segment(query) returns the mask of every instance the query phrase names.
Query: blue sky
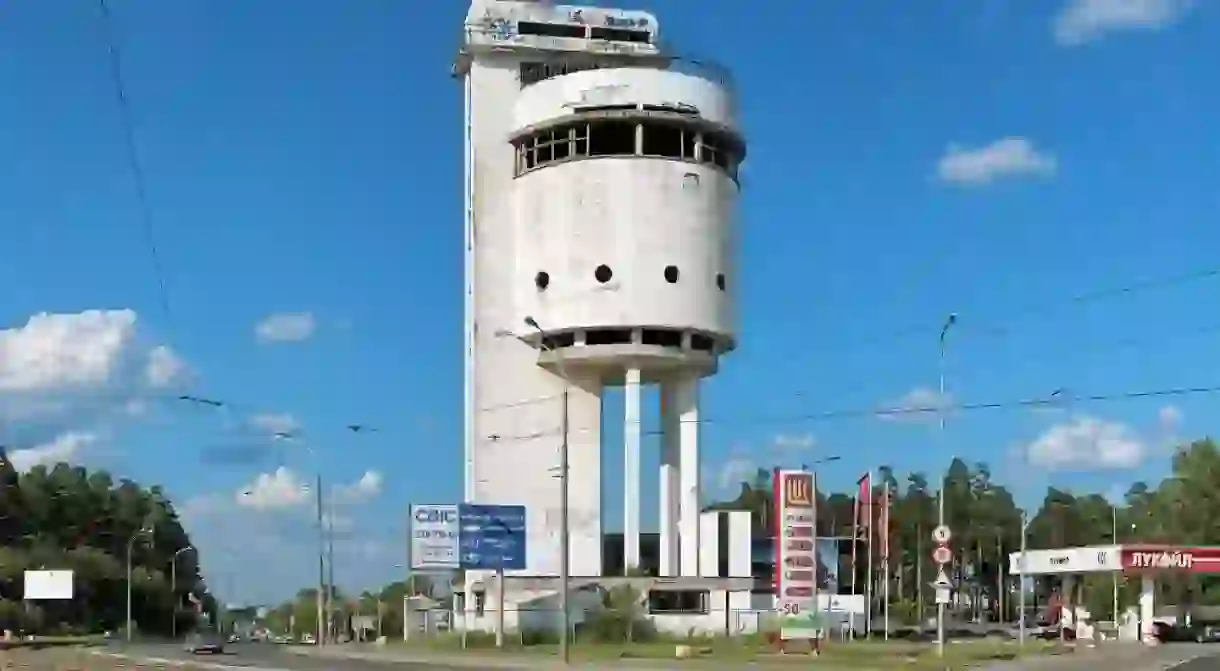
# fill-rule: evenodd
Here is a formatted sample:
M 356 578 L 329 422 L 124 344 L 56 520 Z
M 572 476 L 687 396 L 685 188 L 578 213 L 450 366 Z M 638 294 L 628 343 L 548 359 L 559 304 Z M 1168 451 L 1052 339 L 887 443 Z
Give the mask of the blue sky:
M 8 287 L 0 306 L 0 381 L 6 442 L 34 456 L 61 455 L 169 489 L 183 508 L 214 583 L 241 599 L 274 599 L 311 580 L 308 510 L 298 485 L 318 465 L 344 493 L 338 576 L 345 585 L 365 585 L 400 574 L 407 503 L 453 501 L 461 496 L 461 90 L 448 74 L 465 8 L 462 3 L 111 0 L 169 307 L 165 310 L 135 193 L 109 70 L 105 24 L 91 3 L 13 1 L 0 7 L 0 285 Z M 1106 491 L 1163 473 L 1171 441 L 1213 432 L 1214 397 L 1199 395 L 1105 403 L 1070 402 L 1053 412 L 1006 409 L 955 414 L 942 443 L 928 422 L 808 418 L 829 410 L 886 407 L 936 385 L 936 338 L 945 314 L 958 312 L 946 367 L 949 389 L 958 402 L 1013 400 L 1068 389 L 1067 396 L 1210 384 L 1220 319 L 1210 316 L 1220 277 L 1177 282 L 1111 299 L 1071 304 L 1074 295 L 1186 274 L 1214 266 L 1220 149 L 1211 112 L 1220 104 L 1204 57 L 1220 39 L 1217 7 L 1169 0 L 924 0 L 917 11 L 878 1 L 758 5 L 657 0 L 629 6 L 655 11 L 669 40 L 688 53 L 720 59 L 736 73 L 750 155 L 743 170 L 740 345 L 706 387 L 705 468 L 709 489 L 754 465 L 844 457 L 820 472 L 821 487 L 846 489 L 869 466 L 934 471 L 955 454 L 987 462 L 1031 504 L 1047 483 Z M 606 523 L 621 519 L 620 397 L 608 397 Z M 239 496 L 282 465 L 281 479 L 265 478 L 291 505 Z M 289 339 L 266 343 L 255 327 L 277 313 Z M 221 411 L 167 400 L 183 392 L 226 401 Z M 292 420 L 296 441 L 269 441 L 267 428 Z M 349 423 L 366 423 L 379 431 L 353 435 Z M 645 465 L 655 463 L 656 440 L 648 438 Z M 655 495 L 645 500 L 646 523 L 655 517 Z

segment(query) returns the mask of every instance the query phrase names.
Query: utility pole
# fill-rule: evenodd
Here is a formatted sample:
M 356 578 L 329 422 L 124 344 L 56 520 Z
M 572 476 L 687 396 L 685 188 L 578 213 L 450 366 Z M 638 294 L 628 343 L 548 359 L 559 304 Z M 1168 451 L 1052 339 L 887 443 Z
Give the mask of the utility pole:
M 957 314 L 950 314 L 943 325 L 939 340 L 938 359 L 938 372 L 939 386 L 938 404 L 939 426 L 938 435 L 942 454 L 945 441 L 945 359 L 946 337 L 950 329 L 957 321 Z M 938 599 L 937 610 L 937 650 L 938 656 L 943 658 L 945 650 L 945 604 Z M 948 471 L 942 475 L 938 499 L 938 524 L 943 527 L 946 523 L 945 509 L 946 489 Z
M 316 521 L 319 535 L 318 566 L 317 622 L 316 624 L 318 645 L 325 645 L 325 606 L 327 602 L 326 587 L 325 560 L 326 532 L 324 524 L 323 508 L 322 477 L 320 467 L 316 475 L 315 497 L 316 501 Z
M 1018 566 L 1020 570 L 1018 587 L 1019 597 L 1018 615 L 1019 617 L 1019 645 L 1023 647 L 1025 643 L 1026 633 L 1025 593 L 1026 563 L 1026 541 L 1028 520 L 1026 511 L 1022 510 L 1021 515 L 1020 561 Z
M 332 491 L 329 497 L 329 513 L 327 519 L 327 552 L 328 582 L 327 597 L 327 631 L 330 642 L 338 642 L 337 624 L 335 620 L 335 600 L 337 596 L 335 586 L 334 537 L 335 509 L 335 497 Z
M 919 632 L 922 636 L 925 624 L 924 584 L 922 567 L 924 562 L 923 548 L 922 543 L 924 531 L 921 523 L 917 523 L 917 537 L 916 559 L 916 587 L 917 607 L 919 627 Z
M 135 541 L 144 535 L 153 533 L 153 529 L 145 523 L 130 538 L 127 545 L 126 570 L 126 615 L 125 638 L 128 643 L 132 642 L 132 629 L 134 625 L 133 608 L 133 554 Z
M 555 355 L 556 368 L 563 382 L 560 430 L 561 436 L 559 473 L 560 505 L 560 593 L 561 623 L 563 630 L 560 637 L 560 655 L 562 663 L 566 666 L 570 663 L 569 639 L 571 626 L 570 617 L 570 544 L 569 509 L 569 408 L 571 381 L 564 366 L 562 355 L 547 343 L 545 331 L 532 316 L 525 316 L 524 324 L 538 332 L 538 347 Z M 503 331 L 503 335 L 521 338 L 510 331 Z
M 1112 573 L 1112 597 L 1113 619 L 1116 630 L 1119 625 L 1119 595 L 1118 572 L 1116 571 Z M 1112 506 L 1112 543 L 1117 547 L 1120 542 L 1117 535 L 1118 524 L 1117 523 L 1117 506 Z

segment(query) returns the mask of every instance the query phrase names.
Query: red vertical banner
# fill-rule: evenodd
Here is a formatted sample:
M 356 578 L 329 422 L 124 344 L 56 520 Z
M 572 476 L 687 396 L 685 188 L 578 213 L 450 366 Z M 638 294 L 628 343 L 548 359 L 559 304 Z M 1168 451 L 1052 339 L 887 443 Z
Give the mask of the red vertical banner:
M 857 566 L 858 548 L 859 540 L 861 535 L 860 522 L 860 504 L 859 493 L 853 494 L 853 514 L 851 552 L 851 592 L 854 597 L 857 593 L 857 578 L 858 570 Z
M 858 482 L 857 507 L 856 517 L 860 526 L 858 536 L 869 542 L 870 546 L 873 530 L 873 506 L 871 486 L 871 472 L 861 477 Z
M 890 535 L 891 531 L 890 526 L 891 514 L 891 494 L 888 486 L 885 486 L 883 493 L 878 534 L 880 543 L 881 556 L 888 567 L 888 560 L 890 556 Z

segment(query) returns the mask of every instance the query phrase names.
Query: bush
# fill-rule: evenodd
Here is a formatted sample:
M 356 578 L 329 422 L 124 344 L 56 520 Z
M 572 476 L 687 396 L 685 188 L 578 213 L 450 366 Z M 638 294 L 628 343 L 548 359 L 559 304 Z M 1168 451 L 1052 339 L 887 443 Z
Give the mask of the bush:
M 618 585 L 603 594 L 603 609 L 588 614 L 583 631 L 590 640 L 605 643 L 644 642 L 654 640 L 657 633 L 652 623 L 646 616 L 640 593 L 629 585 Z
M 657 639 L 657 633 L 651 621 L 631 611 L 607 608 L 589 614 L 583 629 L 589 640 L 602 643 L 648 642 Z

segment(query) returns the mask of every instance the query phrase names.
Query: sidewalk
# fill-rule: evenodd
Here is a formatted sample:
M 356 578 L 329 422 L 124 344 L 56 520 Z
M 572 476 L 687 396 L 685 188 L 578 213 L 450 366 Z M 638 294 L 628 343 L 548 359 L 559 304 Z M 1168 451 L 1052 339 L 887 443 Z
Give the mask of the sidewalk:
M 581 669 L 587 671 L 666 671 L 677 666 L 704 671 L 736 671 L 740 669 L 783 669 L 803 666 L 798 660 L 778 658 L 762 662 L 746 663 L 726 659 L 721 663 L 709 658 L 679 662 L 661 659 L 629 659 L 588 662 L 576 662 L 566 667 L 553 656 L 517 652 L 499 653 L 484 651 L 461 652 L 457 651 L 416 650 L 391 647 L 385 648 L 367 644 L 346 644 L 321 647 L 295 645 L 288 650 L 294 654 L 321 658 L 362 660 L 374 662 L 425 665 L 455 668 L 490 669 L 529 669 L 536 670 Z M 1138 644 L 1113 644 L 1090 648 L 1080 648 L 1069 654 L 1034 656 L 1020 660 L 1002 661 L 975 667 L 979 671 L 1095 671 L 1100 668 L 1109 671 L 1160 671 L 1202 655 L 1220 654 L 1220 646 L 1170 645 L 1151 647 Z M 841 666 L 836 661 L 830 664 L 813 662 L 821 671 L 848 671 L 851 665 Z
M 1220 647 L 1211 648 L 1189 644 L 1174 644 L 1151 647 L 1138 643 L 1111 643 L 1098 645 L 1094 648 L 1078 647 L 1071 654 L 1036 656 L 979 667 L 979 671 L 1093 671 L 1100 668 L 1109 671 L 1159 671 L 1203 655 L 1220 654 Z

